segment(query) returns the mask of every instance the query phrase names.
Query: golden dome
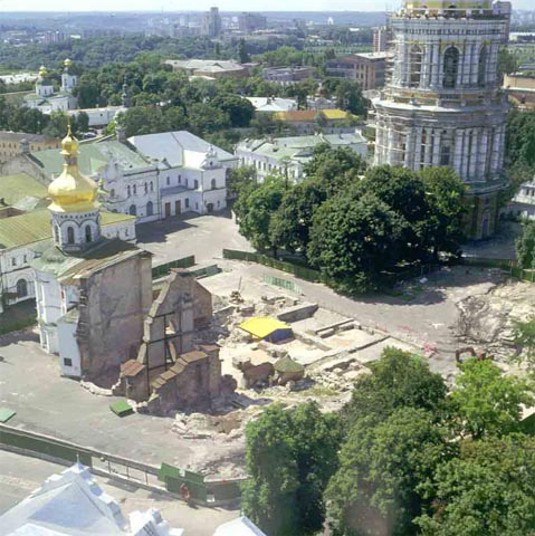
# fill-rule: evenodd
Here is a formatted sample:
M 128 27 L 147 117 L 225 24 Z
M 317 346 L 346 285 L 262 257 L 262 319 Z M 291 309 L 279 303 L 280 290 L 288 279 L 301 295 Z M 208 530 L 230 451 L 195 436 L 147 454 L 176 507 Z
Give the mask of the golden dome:
M 53 200 L 48 209 L 58 212 L 83 212 L 97 209 L 99 205 L 97 201 L 98 186 L 96 182 L 82 174 L 79 169 L 77 160 L 78 148 L 78 142 L 71 132 L 70 124 L 67 135 L 62 141 L 62 149 L 61 153 L 65 158 L 65 163 L 62 173 L 55 179 L 51 183 L 48 188 L 48 195 Z
M 48 73 L 46 68 L 45 66 L 41 66 L 39 70 L 39 77 L 43 78 L 47 76 Z
M 67 67 L 71 66 L 73 61 L 68 58 L 67 57 L 64 61 L 64 66 Z
M 78 149 L 79 145 L 78 141 L 72 134 L 70 122 L 69 121 L 67 135 L 63 139 L 61 143 L 62 149 L 61 154 L 65 156 L 76 156 L 78 153 Z

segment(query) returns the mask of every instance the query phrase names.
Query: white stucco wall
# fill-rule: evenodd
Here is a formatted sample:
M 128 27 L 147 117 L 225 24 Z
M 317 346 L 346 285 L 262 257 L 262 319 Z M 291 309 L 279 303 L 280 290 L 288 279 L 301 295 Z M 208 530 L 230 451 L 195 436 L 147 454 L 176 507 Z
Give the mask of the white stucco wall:
M 62 375 L 72 377 L 81 377 L 81 360 L 75 333 L 76 333 L 77 323 L 67 322 L 62 319 L 58 322 L 57 331 L 60 369 Z

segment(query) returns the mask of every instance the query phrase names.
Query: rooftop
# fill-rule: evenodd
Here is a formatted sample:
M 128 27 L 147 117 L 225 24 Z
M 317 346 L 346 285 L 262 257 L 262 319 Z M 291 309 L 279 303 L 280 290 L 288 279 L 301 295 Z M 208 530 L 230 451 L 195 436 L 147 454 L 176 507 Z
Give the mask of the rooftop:
M 278 112 L 274 114 L 275 118 L 281 121 L 294 122 L 303 122 L 314 121 L 318 114 L 322 114 L 327 120 L 339 120 L 348 119 L 346 118 L 352 114 L 343 110 L 337 109 L 326 109 L 322 110 L 294 110 L 282 112 Z
M 21 132 L 0 131 L 0 141 L 10 141 L 21 142 L 22 140 L 26 140 L 29 142 L 48 142 L 53 143 L 55 142 L 59 144 L 60 140 L 57 138 L 52 137 L 41 134 L 33 134 Z
M 46 208 L 7 218 L 0 219 L 0 249 L 13 248 L 27 246 L 37 242 L 51 238 L 52 232 L 50 222 L 50 213 Z M 120 213 L 116 213 L 101 211 L 101 222 L 103 226 L 111 225 L 121 221 L 135 220 L 135 216 Z
M 28 198 L 41 199 L 46 198 L 48 194 L 46 186 L 24 173 L 20 173 L 13 175 L 0 176 L 0 199 L 4 200 L 6 205 L 13 206 L 23 201 Z
M 290 329 L 287 324 L 273 317 L 252 317 L 239 324 L 241 329 L 253 335 L 254 337 L 262 339 L 268 336 L 279 329 L 283 329 L 285 330 Z
M 137 150 L 149 160 L 166 161 L 170 167 L 177 167 L 198 168 L 205 155 L 212 146 L 204 140 L 186 131 L 174 131 L 172 132 L 167 132 L 143 135 L 130 137 L 128 140 Z M 235 160 L 237 157 L 213 145 L 213 149 L 220 161 L 224 161 Z
M 138 153 L 118 141 L 113 140 L 92 143 L 80 144 L 79 149 L 78 161 L 80 171 L 86 175 L 93 175 L 98 173 L 112 158 L 126 171 L 146 170 L 151 164 Z M 43 169 L 48 176 L 55 176 L 60 174 L 63 168 L 64 159 L 60 152 L 55 149 L 48 150 L 31 153 L 32 160 Z
M 354 133 L 334 134 L 325 134 L 301 136 L 245 140 L 238 145 L 238 148 L 246 151 L 251 151 L 257 154 L 279 159 L 287 157 L 304 160 L 309 159 L 312 155 L 314 147 L 322 143 L 327 143 L 333 147 L 341 147 L 362 144 L 367 145 L 367 142 L 360 132 L 356 131 Z
M 276 97 L 245 97 L 254 107 L 256 111 L 263 112 L 274 112 L 294 110 L 298 107 L 295 99 L 282 98 Z
M 54 275 L 62 283 L 70 285 L 76 285 L 82 277 L 86 277 L 104 268 L 140 254 L 149 255 L 149 253 L 138 248 L 133 244 L 117 239 L 110 239 L 102 238 L 86 249 L 76 254 L 63 252 L 53 244 L 51 240 L 39 243 L 33 248 L 38 256 L 29 263 L 36 270 Z
M 187 60 L 166 60 L 165 63 L 175 68 L 190 70 L 199 70 L 204 71 L 211 68 L 215 68 L 214 70 L 218 71 L 241 70 L 245 68 L 242 65 L 232 60 L 216 60 L 194 59 L 189 59 Z

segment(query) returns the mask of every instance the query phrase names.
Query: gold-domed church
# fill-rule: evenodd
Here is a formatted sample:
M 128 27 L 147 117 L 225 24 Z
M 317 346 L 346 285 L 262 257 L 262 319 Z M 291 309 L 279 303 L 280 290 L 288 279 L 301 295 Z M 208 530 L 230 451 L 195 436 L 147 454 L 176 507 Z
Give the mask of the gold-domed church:
M 70 128 L 62 142 L 63 170 L 49 185 L 48 192 L 51 202 L 48 208 L 51 217 L 52 241 L 44 241 L 34 248 L 35 257 L 31 264 L 35 272 L 35 289 L 41 346 L 49 353 L 58 354 L 62 375 L 85 379 L 108 388 L 118 378 L 121 363 L 132 357 L 141 343 L 144 317 L 150 307 L 152 299 L 152 277 L 151 254 L 117 238 L 106 238 L 101 231 L 101 212 L 98 198 L 99 188 L 96 182 L 82 174 L 78 165 L 78 143 Z M 135 219 L 131 216 L 117 215 L 121 218 Z
M 78 141 L 72 134 L 70 124 L 67 135 L 62 141 L 62 154 L 65 160 L 62 173 L 49 184 L 48 193 L 52 202 L 48 207 L 52 216 L 52 225 L 54 240 L 56 244 L 60 249 L 71 252 L 83 250 L 101 237 L 99 204 L 97 198 L 98 186 L 95 181 L 83 175 L 78 166 Z
M 63 70 L 61 74 L 61 85 L 58 92 L 57 91 L 46 67 L 42 65 L 38 72 L 38 76 L 35 87 L 35 92 L 24 97 L 24 103 L 27 107 L 37 109 L 46 115 L 56 111 L 68 112 L 66 111 L 77 109 L 78 105 L 77 98 L 73 95 L 73 91 L 77 84 L 77 77 L 72 71 L 72 60 L 66 58 L 63 63 Z

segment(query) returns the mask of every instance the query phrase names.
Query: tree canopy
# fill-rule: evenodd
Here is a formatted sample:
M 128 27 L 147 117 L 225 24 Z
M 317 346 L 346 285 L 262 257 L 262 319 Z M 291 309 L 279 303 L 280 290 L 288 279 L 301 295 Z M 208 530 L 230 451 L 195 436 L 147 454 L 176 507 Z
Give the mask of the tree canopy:
M 461 427 L 463 433 L 475 439 L 479 439 L 490 436 L 501 436 L 520 430 L 519 426 L 522 415 L 522 404 L 529 406 L 534 402 L 532 387 L 524 380 L 513 376 L 504 375 L 500 368 L 489 360 L 468 359 L 461 367 L 461 373 L 456 381 L 457 387 L 451 395 L 451 401 L 456 407 L 455 411 L 462 422 Z
M 325 507 L 323 500 L 323 493 L 329 479 L 337 468 L 337 452 L 340 440 L 340 431 L 335 415 L 322 414 L 315 403 L 305 403 L 292 410 L 285 410 L 279 405 L 272 405 L 255 421 L 248 424 L 246 432 L 247 448 L 247 466 L 250 477 L 244 488 L 242 506 L 244 513 L 269 534 L 287 536 L 315 534 L 323 526 Z
M 280 405 L 272 406 L 247 427 L 247 468 L 251 477 L 244 490 L 244 511 L 270 536 L 317 534 L 327 522 L 333 536 L 422 535 L 426 536 L 535 535 L 535 438 L 526 434 L 527 427 L 518 427 L 521 403 L 532 404 L 527 382 L 503 374 L 492 362 L 473 359 L 465 362 L 449 395 L 442 377 L 430 371 L 424 358 L 393 348 L 386 348 L 378 361 L 371 364 L 370 374 L 359 377 L 355 383 L 351 400 L 339 414 L 322 414 L 314 403 L 309 403 L 286 410 Z

